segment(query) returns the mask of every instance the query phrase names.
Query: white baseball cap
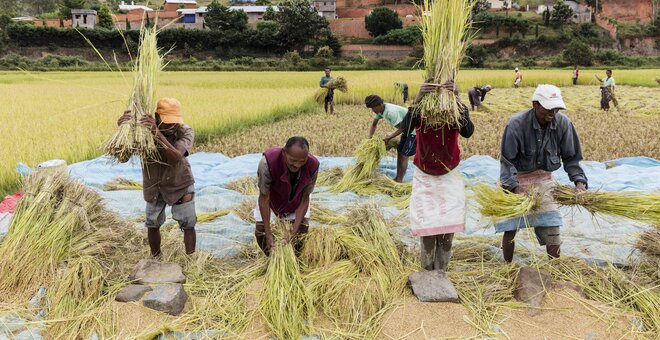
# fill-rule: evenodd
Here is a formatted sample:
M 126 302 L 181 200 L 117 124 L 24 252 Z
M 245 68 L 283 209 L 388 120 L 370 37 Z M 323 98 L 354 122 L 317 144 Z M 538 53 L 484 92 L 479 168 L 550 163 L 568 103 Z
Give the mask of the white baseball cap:
M 562 98 L 561 94 L 561 90 L 557 87 L 553 85 L 546 84 L 542 84 L 537 87 L 532 97 L 532 101 L 538 101 L 544 108 L 549 110 L 556 109 L 566 109 L 566 106 Z

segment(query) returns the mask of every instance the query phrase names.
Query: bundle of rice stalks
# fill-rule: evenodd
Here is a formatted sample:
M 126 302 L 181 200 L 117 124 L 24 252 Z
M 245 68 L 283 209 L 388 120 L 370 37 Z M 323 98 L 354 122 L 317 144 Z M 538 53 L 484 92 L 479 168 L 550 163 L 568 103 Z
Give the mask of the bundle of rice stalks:
M 512 218 L 519 217 L 532 213 L 538 209 L 542 201 L 542 196 L 534 191 L 527 194 L 515 194 L 504 189 L 498 186 L 492 186 L 480 183 L 473 187 L 475 198 L 479 206 L 479 210 L 482 216 L 490 218 L 492 223 Z
M 425 79 L 432 79 L 433 83 L 440 85 L 448 81 L 457 81 L 458 70 L 465 55 L 467 47 L 474 34 L 470 32 L 472 2 L 463 0 L 424 0 L 419 11 L 423 14 L 420 18 L 424 49 Z M 435 127 L 454 126 L 460 126 L 461 120 L 459 98 L 451 91 L 439 88 L 439 91 L 424 96 L 418 104 L 422 116 L 428 124 Z
M 244 221 L 251 223 L 256 223 L 254 216 L 254 210 L 257 204 L 254 200 L 245 200 L 233 208 L 232 207 L 232 212 L 236 214 L 240 218 Z
M 361 182 L 371 178 L 374 174 L 380 163 L 381 158 L 386 155 L 385 145 L 383 141 L 380 137 L 375 136 L 371 138 L 363 140 L 357 148 L 354 155 L 355 163 L 345 173 L 339 182 L 331 187 L 330 191 L 337 193 L 353 190 Z
M 102 198 L 94 191 L 87 188 L 81 183 L 68 179 L 65 174 L 52 173 L 47 175 L 37 175 L 29 177 L 24 184 L 24 195 L 18 205 L 8 233 L 0 245 L 0 292 L 3 300 L 25 301 L 40 287 L 48 287 L 46 324 L 49 337 L 86 338 L 95 332 L 100 336 L 106 335 L 111 316 L 102 302 L 108 299 L 109 287 L 126 279 L 126 265 L 122 262 L 126 254 L 139 253 L 141 238 L 131 224 L 125 222 L 113 212 L 105 208 Z
M 340 76 L 330 81 L 326 84 L 327 88 L 319 88 L 314 96 L 315 101 L 320 104 L 323 104 L 327 95 L 328 95 L 329 89 L 336 90 L 343 92 L 348 92 L 348 87 L 347 82 L 344 77 Z
M 594 191 L 576 192 L 575 188 L 568 186 L 558 186 L 553 189 L 553 197 L 557 203 L 568 206 L 573 205 L 578 205 L 583 207 L 592 214 L 600 214 L 624 217 L 641 222 L 653 225 L 660 225 L 660 194 L 656 193 L 652 194 L 646 194 L 638 192 L 614 192 Z
M 229 210 L 220 210 L 218 211 L 197 213 L 197 223 L 203 223 L 210 222 L 214 220 L 219 217 L 225 216 L 229 214 Z
M 412 191 L 412 183 L 399 183 L 384 175 L 377 174 L 369 178 L 355 184 L 353 190 L 356 194 L 364 196 L 372 196 L 378 194 L 383 194 L 394 198 L 409 197 Z
M 245 176 L 232 181 L 226 184 L 225 187 L 226 189 L 236 191 L 244 195 L 258 195 L 259 193 L 257 176 Z
M 142 190 L 144 186 L 140 182 L 119 177 L 105 183 L 103 189 L 105 191 L 131 190 Z
M 121 125 L 115 133 L 105 144 L 104 148 L 105 154 L 120 162 L 126 162 L 134 155 L 138 155 L 143 162 L 151 162 L 159 160 L 159 154 L 155 139 L 149 127 L 144 126 L 140 121 L 144 116 L 152 114 L 156 108 L 155 98 L 157 78 L 163 67 L 163 62 L 157 43 L 157 24 L 152 27 L 142 27 L 140 34 L 140 42 L 137 60 L 134 60 L 133 75 L 133 88 L 128 107 L 131 112 L 131 119 Z
M 323 227 L 319 228 L 313 228 L 304 236 L 304 243 L 300 258 L 307 268 L 316 268 L 329 266 L 340 258 L 342 251 L 340 244 L 338 243 L 337 228 L 327 227 Z
M 550 272 L 555 279 L 573 282 L 582 288 L 588 299 L 596 300 L 621 309 L 633 315 L 638 315 L 642 320 L 644 333 L 654 338 L 660 330 L 660 316 L 658 312 L 660 308 L 660 293 L 656 290 L 641 286 L 627 278 L 622 271 L 611 265 L 607 267 L 591 267 L 579 259 L 562 257 L 554 260 L 541 267 Z
M 330 186 L 334 185 L 342 178 L 343 174 L 343 170 L 339 167 L 332 167 L 332 168 L 322 171 L 318 175 L 316 185 L 320 187 L 325 186 Z
M 636 248 L 640 250 L 644 255 L 660 259 L 660 225 L 656 225 L 653 229 L 647 231 L 641 234 L 636 244 Z
M 317 221 L 322 224 L 329 224 L 331 225 L 344 224 L 348 223 L 348 219 L 346 216 L 327 208 L 322 207 L 320 204 L 314 203 L 311 206 L 311 219 Z
M 314 309 L 311 296 L 305 286 L 295 254 L 291 243 L 282 244 L 282 240 L 288 237 L 289 224 L 280 220 L 273 222 L 273 232 L 277 243 L 271 251 L 264 281 L 265 288 L 262 295 L 259 308 L 270 330 L 275 337 L 281 339 L 298 339 L 310 333 L 310 327 L 314 314 Z

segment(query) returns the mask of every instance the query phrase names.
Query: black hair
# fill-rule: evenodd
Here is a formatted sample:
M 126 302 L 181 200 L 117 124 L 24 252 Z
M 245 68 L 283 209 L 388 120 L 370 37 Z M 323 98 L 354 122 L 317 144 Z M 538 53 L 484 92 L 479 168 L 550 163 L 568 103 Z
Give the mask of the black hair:
M 329 67 L 325 67 L 324 70 L 328 70 L 331 71 L 331 68 Z
M 367 108 L 372 108 L 379 105 L 384 103 L 383 99 L 377 95 L 373 94 L 368 96 L 365 99 L 365 104 Z
M 288 150 L 295 145 L 298 145 L 300 148 L 309 150 L 309 143 L 307 139 L 303 137 L 299 136 L 295 136 L 289 138 L 286 143 L 284 149 Z
M 607 69 L 606 72 L 608 72 L 612 73 L 612 70 L 611 69 Z

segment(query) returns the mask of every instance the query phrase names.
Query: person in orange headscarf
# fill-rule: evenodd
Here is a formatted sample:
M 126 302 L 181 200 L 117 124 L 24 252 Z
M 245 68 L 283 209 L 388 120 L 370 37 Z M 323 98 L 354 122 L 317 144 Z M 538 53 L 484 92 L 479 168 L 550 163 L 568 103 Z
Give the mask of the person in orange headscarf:
M 148 231 L 148 239 L 152 256 L 159 257 L 161 253 L 161 237 L 159 228 L 165 221 L 165 207 L 169 204 L 172 208 L 172 216 L 178 223 L 184 235 L 184 242 L 187 255 L 195 252 L 196 236 L 195 228 L 196 218 L 194 199 L 194 179 L 191 167 L 186 158 L 189 154 L 193 145 L 194 135 L 193 129 L 183 123 L 181 104 L 175 98 L 163 98 L 158 101 L 155 116 L 145 115 L 140 122 L 150 128 L 158 146 L 161 162 L 143 162 L 142 166 L 144 199 L 147 203 L 145 225 Z M 131 111 L 125 111 L 118 121 L 118 126 L 131 119 Z

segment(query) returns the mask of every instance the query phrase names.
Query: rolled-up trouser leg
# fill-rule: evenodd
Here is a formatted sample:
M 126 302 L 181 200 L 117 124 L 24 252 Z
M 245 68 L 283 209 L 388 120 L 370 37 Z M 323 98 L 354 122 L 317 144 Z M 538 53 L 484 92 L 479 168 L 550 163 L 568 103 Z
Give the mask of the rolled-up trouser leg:
M 422 236 L 420 239 L 420 247 L 421 265 L 423 269 L 428 270 L 434 270 L 435 253 L 436 245 L 436 235 L 431 236 Z
M 560 227 L 538 227 L 534 229 L 534 230 L 540 245 L 545 245 L 549 258 L 556 258 L 560 257 L 560 248 L 561 242 L 560 231 Z
M 451 251 L 453 238 L 454 234 L 450 233 L 448 234 L 436 235 L 436 244 L 434 264 L 434 269 L 438 270 L 447 271 L 449 262 L 451 257 Z

